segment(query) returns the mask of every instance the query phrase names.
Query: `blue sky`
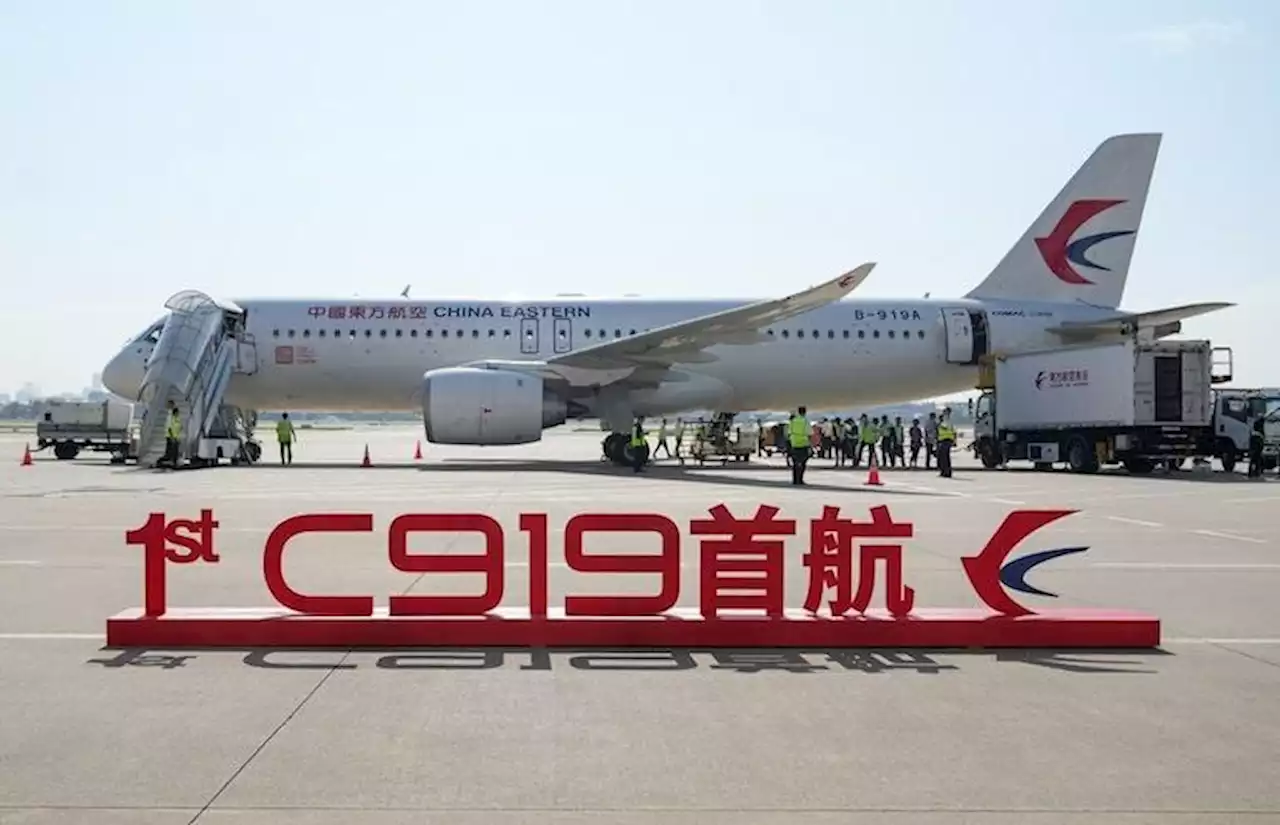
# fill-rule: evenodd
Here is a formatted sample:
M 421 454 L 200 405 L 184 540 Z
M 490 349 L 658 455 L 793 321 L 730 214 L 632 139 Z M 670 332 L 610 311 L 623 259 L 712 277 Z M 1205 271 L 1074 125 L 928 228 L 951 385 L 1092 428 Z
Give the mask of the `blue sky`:
M 1229 300 L 1240 307 L 1187 323 L 1186 333 L 1235 347 L 1237 384 L 1280 384 L 1265 331 L 1280 311 L 1274 266 L 1280 187 L 1280 4 L 1265 2 L 938 0 L 914 2 L 473 2 L 100 2 L 9 0 L 0 11 L 0 390 L 33 380 L 47 391 L 80 388 L 121 343 L 160 314 L 166 297 L 187 287 L 222 296 L 280 295 L 391 296 L 411 282 L 415 296 L 516 296 L 567 292 L 747 296 L 783 295 L 867 260 L 879 261 L 864 296 L 960 295 L 979 282 L 1098 143 L 1118 131 L 1162 131 L 1165 136 L 1123 306 L 1144 309 L 1200 300 Z

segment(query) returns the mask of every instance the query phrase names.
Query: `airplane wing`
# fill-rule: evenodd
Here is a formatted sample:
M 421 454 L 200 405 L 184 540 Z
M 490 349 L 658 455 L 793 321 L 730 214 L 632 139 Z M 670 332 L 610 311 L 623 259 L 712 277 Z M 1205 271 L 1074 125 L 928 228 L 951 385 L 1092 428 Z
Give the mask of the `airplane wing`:
M 647 332 L 574 350 L 548 360 L 545 367 L 563 375 L 581 370 L 608 372 L 641 368 L 665 369 L 683 363 L 697 363 L 716 360 L 704 350 L 717 345 L 750 344 L 768 340 L 760 328 L 839 300 L 864 282 L 874 267 L 875 263 L 867 263 L 822 284 L 780 299 L 766 300 L 653 329 Z
M 1068 338 L 1086 339 L 1108 335 L 1121 335 L 1144 329 L 1154 329 L 1159 334 L 1171 334 L 1179 330 L 1181 321 L 1190 318 L 1231 307 L 1236 304 L 1223 302 L 1211 302 L 1174 307 L 1139 313 L 1119 313 L 1115 315 L 1088 321 L 1067 321 L 1049 331 Z

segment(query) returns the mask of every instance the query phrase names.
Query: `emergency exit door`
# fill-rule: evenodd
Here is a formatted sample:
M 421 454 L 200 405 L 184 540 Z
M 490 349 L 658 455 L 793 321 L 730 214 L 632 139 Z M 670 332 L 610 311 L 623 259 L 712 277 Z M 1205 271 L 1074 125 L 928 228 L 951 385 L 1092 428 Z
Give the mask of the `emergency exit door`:
M 944 322 L 946 334 L 946 362 L 957 364 L 969 364 L 974 363 L 974 339 L 970 315 L 968 309 L 958 308 L 943 310 Z
M 554 353 L 568 353 L 572 348 L 572 327 L 570 319 L 553 319 Z
M 538 354 L 540 348 L 539 341 L 539 320 L 535 318 L 522 318 L 520 322 L 520 349 L 522 354 L 533 355 Z

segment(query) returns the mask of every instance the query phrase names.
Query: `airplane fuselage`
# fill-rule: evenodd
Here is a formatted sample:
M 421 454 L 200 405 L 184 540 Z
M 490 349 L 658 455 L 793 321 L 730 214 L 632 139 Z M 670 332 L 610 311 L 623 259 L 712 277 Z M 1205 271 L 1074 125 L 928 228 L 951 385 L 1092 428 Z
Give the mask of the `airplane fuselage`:
M 516 303 L 485 301 L 364 301 L 251 299 L 235 302 L 246 310 L 246 328 L 255 344 L 241 361 L 252 372 L 233 376 L 227 403 L 259 410 L 419 411 L 423 372 L 485 359 L 538 360 L 743 304 L 738 301 L 618 300 L 559 298 Z M 635 411 L 646 416 L 696 408 L 733 410 L 786 409 L 803 403 L 813 410 L 906 401 L 971 389 L 976 384 L 978 355 L 1055 346 L 1047 328 L 1063 321 L 1088 319 L 1104 311 L 1059 304 L 1001 304 L 968 300 L 843 300 L 766 328 L 762 343 L 712 347 L 706 361 L 679 365 L 682 380 L 665 381 L 659 389 L 635 393 Z

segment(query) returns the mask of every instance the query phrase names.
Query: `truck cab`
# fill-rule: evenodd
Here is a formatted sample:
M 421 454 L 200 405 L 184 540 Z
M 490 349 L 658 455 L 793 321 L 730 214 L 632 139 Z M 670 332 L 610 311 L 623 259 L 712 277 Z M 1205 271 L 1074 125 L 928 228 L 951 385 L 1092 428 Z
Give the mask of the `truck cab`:
M 1277 454 L 1280 450 L 1280 388 L 1223 388 L 1214 391 L 1213 429 L 1214 435 L 1213 455 L 1220 460 L 1225 471 L 1232 472 L 1237 462 L 1248 456 L 1250 433 L 1254 423 L 1260 418 L 1264 421 L 1264 470 L 1273 470 L 1277 464 Z

